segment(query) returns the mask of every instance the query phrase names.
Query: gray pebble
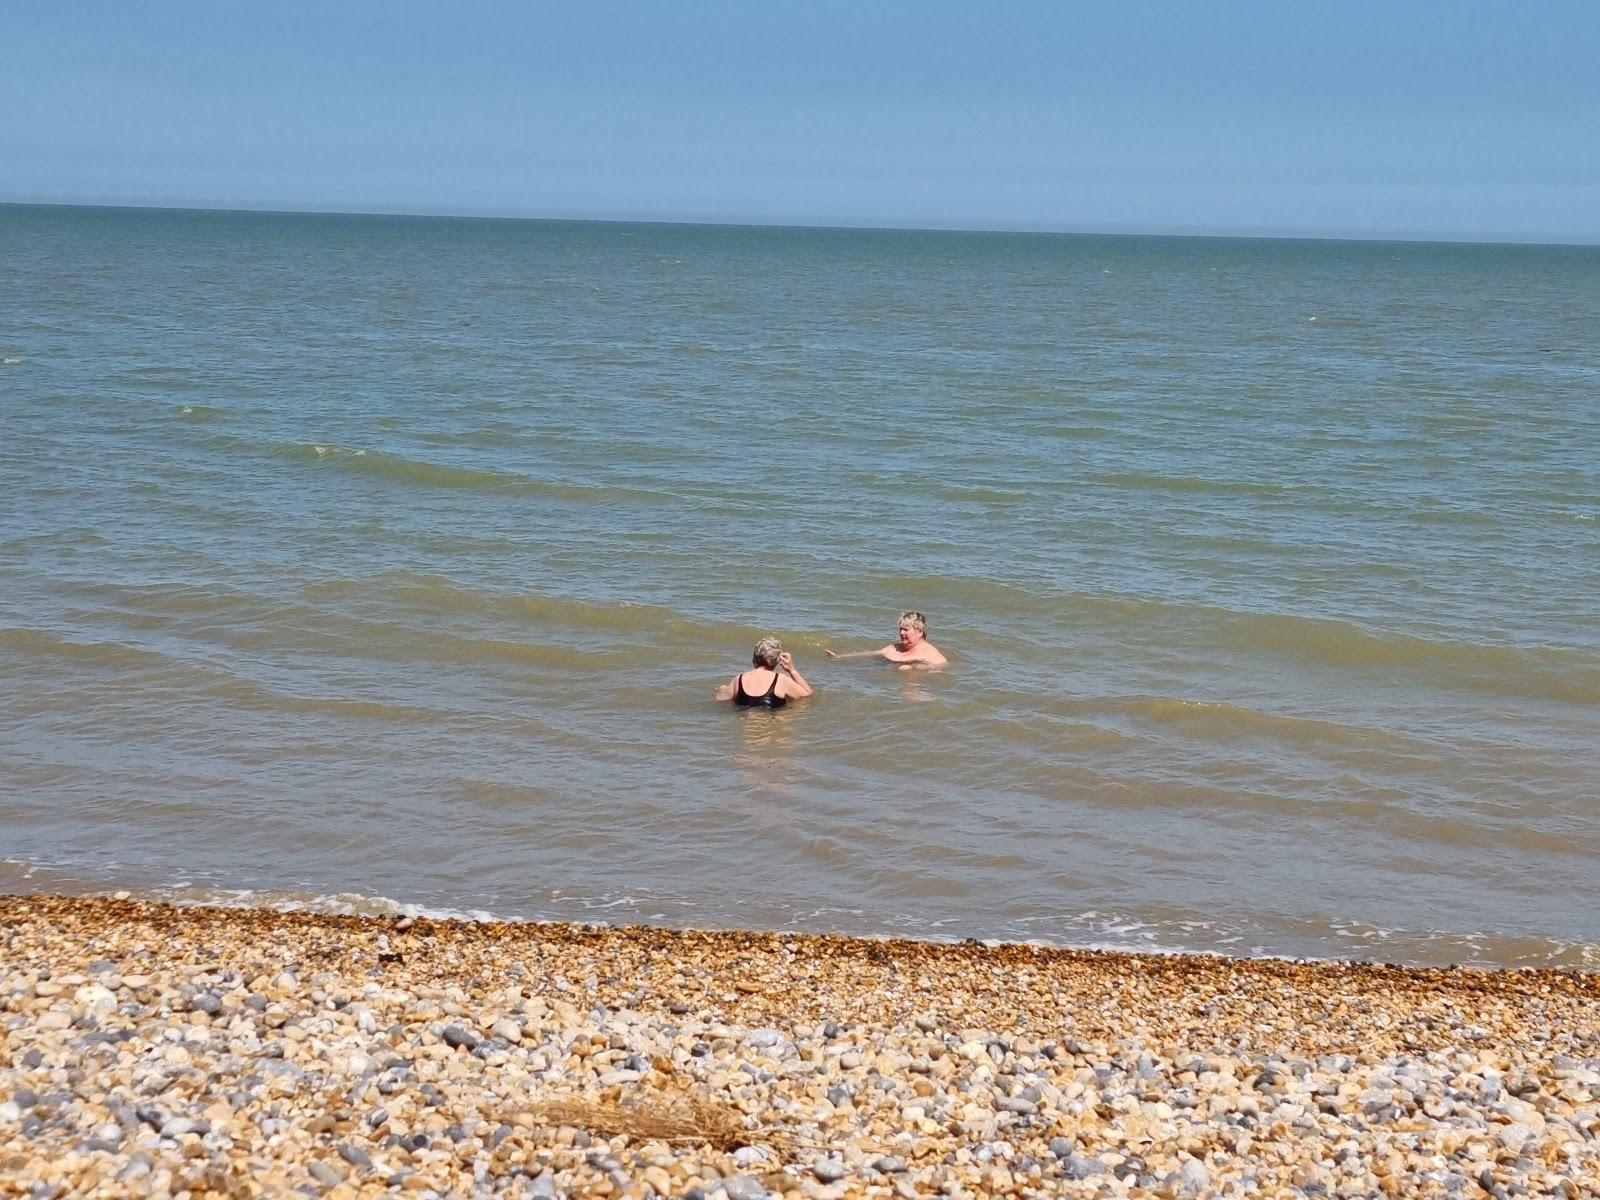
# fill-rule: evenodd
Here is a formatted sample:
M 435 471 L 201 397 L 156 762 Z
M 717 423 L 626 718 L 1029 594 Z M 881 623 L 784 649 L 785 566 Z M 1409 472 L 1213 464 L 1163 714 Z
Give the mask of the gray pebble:
M 1084 1180 L 1104 1173 L 1105 1169 L 1104 1164 L 1095 1159 L 1073 1154 L 1066 1157 L 1062 1164 L 1062 1172 L 1069 1180 Z
M 471 1050 L 479 1046 L 480 1040 L 472 1033 L 458 1026 L 451 1025 L 444 1028 L 440 1034 L 441 1038 L 445 1043 L 453 1048 L 464 1048 Z
M 1051 1139 L 1048 1147 L 1050 1152 L 1059 1159 L 1064 1159 L 1072 1155 L 1075 1149 L 1075 1143 L 1070 1139 L 1062 1136 L 1058 1136 Z
M 905 1160 L 896 1156 L 882 1156 L 872 1162 L 873 1169 L 882 1173 L 889 1174 L 905 1172 L 908 1168 Z
M 830 1184 L 843 1179 L 847 1172 L 845 1166 L 840 1160 L 830 1158 L 820 1160 L 812 1165 L 811 1172 L 821 1183 Z
M 729 1200 L 768 1200 L 770 1193 L 759 1181 L 748 1175 L 735 1175 L 723 1180 L 721 1185 Z
M 314 1179 L 326 1186 L 334 1186 L 343 1181 L 340 1173 L 328 1164 L 320 1160 L 312 1160 L 307 1169 Z
M 554 1177 L 550 1171 L 545 1170 L 528 1183 L 525 1193 L 528 1200 L 556 1200 L 559 1194 Z
M 222 1007 L 220 999 L 214 994 L 208 992 L 196 995 L 191 1002 L 193 1009 L 214 1017 L 221 1013 Z
M 1192 1191 L 1199 1191 L 1209 1187 L 1211 1182 L 1210 1172 L 1201 1162 L 1193 1158 L 1188 1158 L 1178 1172 L 1183 1188 Z
M 373 1165 L 369 1154 L 361 1148 L 345 1142 L 341 1142 L 336 1147 L 337 1153 L 347 1162 L 354 1166 L 365 1168 L 369 1168 Z

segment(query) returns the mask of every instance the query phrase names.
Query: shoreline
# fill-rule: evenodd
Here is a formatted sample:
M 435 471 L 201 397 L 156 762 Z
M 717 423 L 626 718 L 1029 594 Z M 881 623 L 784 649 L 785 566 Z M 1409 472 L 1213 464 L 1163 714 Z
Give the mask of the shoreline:
M 802 1197 L 1054 1194 L 1074 1196 L 1397 1195 L 1591 1194 L 1600 1182 L 1600 975 L 1562 969 L 1430 968 L 776 933 L 355 916 L 88 897 L 0 896 L 0 1167 L 33 1195 L 420 1195 Z

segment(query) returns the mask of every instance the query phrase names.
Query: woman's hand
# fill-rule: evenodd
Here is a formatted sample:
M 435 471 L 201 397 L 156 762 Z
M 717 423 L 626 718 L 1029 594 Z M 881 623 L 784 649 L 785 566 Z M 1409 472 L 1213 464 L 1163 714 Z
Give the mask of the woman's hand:
M 778 664 L 784 671 L 792 673 L 794 668 L 792 655 L 789 652 L 785 651 L 779 653 Z

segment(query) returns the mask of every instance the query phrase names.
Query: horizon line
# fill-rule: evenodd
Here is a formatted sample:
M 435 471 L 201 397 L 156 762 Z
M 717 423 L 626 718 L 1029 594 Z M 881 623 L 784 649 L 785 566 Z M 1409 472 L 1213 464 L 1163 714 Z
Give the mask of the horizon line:
M 581 215 L 573 212 L 537 213 L 476 208 L 333 207 L 305 205 L 208 204 L 165 199 L 148 201 L 117 198 L 99 200 L 0 195 L 0 207 L 70 208 L 279 216 L 380 217 L 420 219 L 544 222 L 841 231 L 1103 237 L 1144 237 L 1208 240 L 1249 240 L 1573 247 L 1600 247 L 1600 235 L 1541 235 L 1502 233 L 1445 234 L 1403 230 L 1373 231 L 1272 228 L 1249 231 L 1237 228 L 1170 225 L 1126 226 L 1087 223 L 1074 226 L 971 224 L 898 224 L 861 219 L 738 218 L 691 215 Z

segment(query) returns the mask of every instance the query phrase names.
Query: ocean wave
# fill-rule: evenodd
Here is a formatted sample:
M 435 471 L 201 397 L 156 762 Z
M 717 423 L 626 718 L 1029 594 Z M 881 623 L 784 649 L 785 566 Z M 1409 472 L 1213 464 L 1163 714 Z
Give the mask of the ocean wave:
M 290 443 L 271 446 L 272 453 L 296 462 L 315 463 L 350 474 L 368 476 L 419 487 L 533 495 L 581 501 L 586 504 L 651 502 L 656 503 L 672 499 L 668 494 L 633 488 L 556 482 L 482 467 L 465 467 L 431 462 L 386 452 L 314 443 Z
M 1383 730 L 1311 718 L 1271 713 L 1228 702 L 1202 701 L 1165 697 L 1133 697 L 1110 704 L 1111 711 L 1124 713 L 1165 725 L 1179 726 L 1202 733 L 1211 738 L 1264 737 L 1273 741 L 1308 746 L 1330 744 L 1371 748 L 1376 744 L 1387 744 L 1392 748 L 1418 748 L 1412 740 Z
M 79 640 L 37 628 L 9 627 L 0 629 L 0 649 L 28 656 L 48 658 L 69 658 L 86 667 L 131 670 L 169 667 L 173 662 L 167 655 L 107 639 Z
M 0 550 L 19 551 L 24 549 L 98 547 L 112 544 L 111 539 L 92 529 L 84 528 L 72 528 L 19 536 L 0 543 Z
M 1278 614 L 1230 614 L 1218 623 L 1224 645 L 1243 651 L 1271 650 L 1285 657 L 1341 668 L 1394 670 L 1402 667 L 1443 684 L 1487 692 L 1579 704 L 1600 704 L 1600 664 L 1593 654 L 1576 648 L 1511 646 L 1454 639 L 1437 639 L 1396 632 L 1371 632 L 1345 620 Z
M 1193 476 L 1181 476 L 1136 472 L 1102 474 L 1091 477 L 1089 482 L 1112 487 L 1191 493 L 1209 493 L 1274 496 L 1288 494 L 1298 490 L 1291 485 L 1250 480 L 1216 479 Z
M 797 905 L 772 916 L 762 932 L 837 933 L 871 940 L 897 938 L 942 945 L 975 939 L 987 945 L 1022 944 L 1048 949 L 1101 951 L 1159 956 L 1205 954 L 1236 958 L 1382 963 L 1401 966 L 1600 971 L 1600 944 L 1491 931 L 1388 927 L 1338 916 L 1231 918 L 1163 906 L 1144 912 L 1098 909 L 1045 911 L 995 920 L 956 920 L 890 913 L 871 916 L 862 908 L 848 905 Z M 482 924 L 614 926 L 652 924 L 686 931 L 751 929 L 733 913 L 643 888 L 622 893 L 549 890 L 514 901 L 492 900 L 487 907 L 440 898 L 400 899 L 378 893 L 235 887 L 185 880 L 162 884 L 139 883 L 127 869 L 113 869 L 98 877 L 63 868 L 8 857 L 0 860 L 0 893 L 130 897 L 189 907 L 237 908 L 391 919 L 414 917 Z
M 536 625 L 630 634 L 647 633 L 656 638 L 737 645 L 760 636 L 763 631 L 754 626 L 729 624 L 693 618 L 669 607 L 629 601 L 599 601 L 521 591 L 513 592 L 465 584 L 444 576 L 401 571 L 389 573 L 370 579 L 333 579 L 305 585 L 303 595 L 313 603 L 328 599 L 346 601 L 358 595 L 375 593 L 412 611 L 456 615 L 478 615 Z M 479 640 L 487 651 L 509 650 L 512 643 L 493 637 Z
M 984 580 L 899 575 L 883 581 L 901 594 L 916 596 L 929 611 L 982 612 L 1000 635 L 1013 619 L 1026 620 L 1045 610 L 1073 629 L 1098 631 L 1118 644 L 1140 644 L 1149 640 L 1139 629 L 1162 629 L 1169 651 L 1181 654 L 1186 644 L 1197 657 L 1225 650 L 1247 661 L 1259 661 L 1264 652 L 1283 660 L 1391 679 L 1408 678 L 1442 687 L 1556 702 L 1588 705 L 1600 703 L 1600 656 L 1586 647 L 1493 643 L 1391 630 L 1371 630 L 1347 619 L 1278 612 L 1255 612 L 1216 605 L 1108 593 L 1053 592 Z

